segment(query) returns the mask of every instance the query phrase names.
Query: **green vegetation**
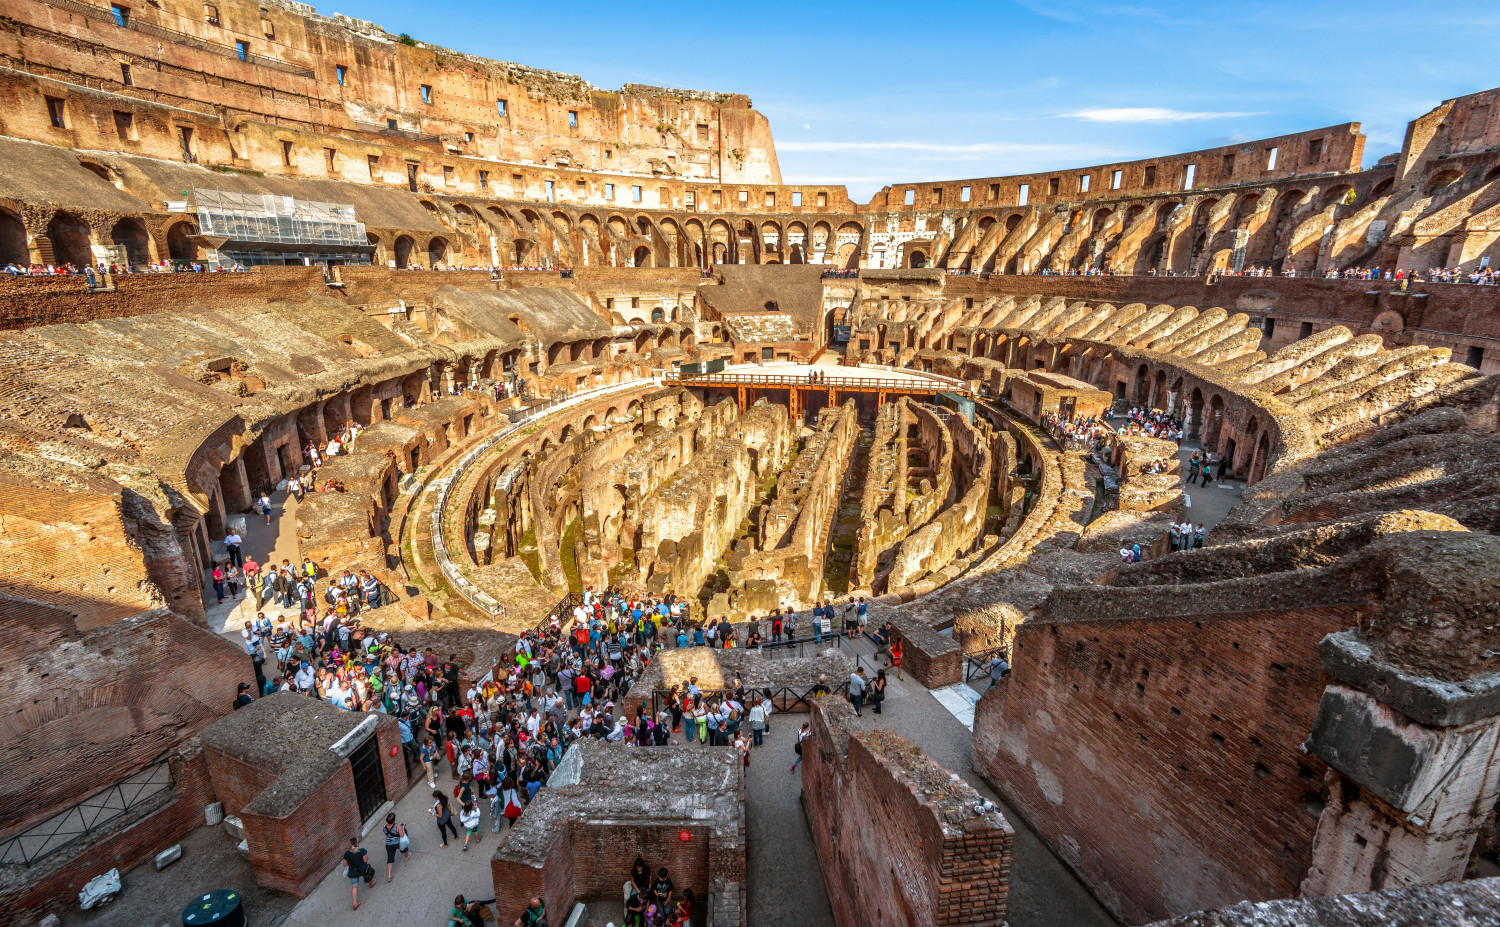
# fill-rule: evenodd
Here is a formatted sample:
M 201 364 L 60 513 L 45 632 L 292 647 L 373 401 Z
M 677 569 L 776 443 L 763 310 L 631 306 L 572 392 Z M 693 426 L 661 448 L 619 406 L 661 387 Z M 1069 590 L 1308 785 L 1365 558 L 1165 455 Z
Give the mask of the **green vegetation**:
M 581 534 L 581 520 L 575 518 L 565 526 L 559 544 L 559 551 L 562 568 L 566 576 L 569 592 L 577 594 L 582 592 L 582 582 L 576 554 L 576 544 Z
M 542 582 L 540 570 L 540 559 L 534 524 L 522 536 L 519 554 L 538 583 Z
M 408 33 L 401 33 L 398 37 L 398 43 L 410 47 L 414 47 L 418 44 Z

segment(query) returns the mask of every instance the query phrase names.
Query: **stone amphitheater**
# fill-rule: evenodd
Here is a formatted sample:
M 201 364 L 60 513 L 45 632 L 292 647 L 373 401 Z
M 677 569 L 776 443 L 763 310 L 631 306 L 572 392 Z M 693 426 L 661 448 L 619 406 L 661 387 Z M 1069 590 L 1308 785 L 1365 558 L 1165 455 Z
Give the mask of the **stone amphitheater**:
M 506 925 L 538 897 L 554 925 L 620 922 L 619 886 L 637 855 L 660 861 L 698 894 L 692 925 L 1500 925 L 1500 394 L 1500 128 L 1495 89 L 1457 98 L 1411 120 L 1402 150 L 1367 167 L 1358 123 L 1150 159 L 1025 175 L 891 184 L 860 205 L 841 186 L 783 184 L 769 124 L 744 95 L 632 85 L 606 92 L 575 76 L 465 55 L 283 0 L 98 5 L 90 0 L 11 0 L 0 60 L 0 465 L 0 924 L 170 924 L 214 891 L 235 895 L 215 924 L 440 923 L 455 892 L 489 899 Z M 214 570 L 233 560 L 227 536 L 268 566 L 369 574 L 385 593 L 359 626 L 454 664 L 469 685 L 516 679 L 516 648 L 576 625 L 585 593 L 686 603 L 689 629 L 713 622 L 730 649 L 665 643 L 626 696 L 655 711 L 676 685 L 773 690 L 777 721 L 748 766 L 730 748 L 576 743 L 511 830 L 466 856 L 414 836 L 410 862 L 351 914 L 339 855 L 353 835 L 378 859 L 382 810 L 422 820 L 429 792 L 393 717 L 274 694 L 234 712 L 237 684 L 261 685 L 239 630 L 261 603 L 215 595 Z M 891 675 L 882 715 L 842 698 L 855 668 Z M 869 609 L 863 633 L 811 637 L 811 608 Z M 1202 545 L 1178 544 L 1183 522 L 1202 527 Z

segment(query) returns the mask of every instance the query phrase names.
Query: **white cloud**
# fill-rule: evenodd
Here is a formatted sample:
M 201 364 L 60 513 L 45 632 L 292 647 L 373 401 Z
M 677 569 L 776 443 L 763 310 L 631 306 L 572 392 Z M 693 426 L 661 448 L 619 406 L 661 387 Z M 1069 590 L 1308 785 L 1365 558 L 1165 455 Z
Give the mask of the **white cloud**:
M 1073 118 L 1091 122 L 1114 123 L 1164 123 L 1207 120 L 1267 115 L 1263 112 L 1222 111 L 1218 112 L 1185 111 L 1159 107 L 1128 107 L 1124 108 L 1103 108 L 1089 109 L 1063 114 L 1063 118 Z

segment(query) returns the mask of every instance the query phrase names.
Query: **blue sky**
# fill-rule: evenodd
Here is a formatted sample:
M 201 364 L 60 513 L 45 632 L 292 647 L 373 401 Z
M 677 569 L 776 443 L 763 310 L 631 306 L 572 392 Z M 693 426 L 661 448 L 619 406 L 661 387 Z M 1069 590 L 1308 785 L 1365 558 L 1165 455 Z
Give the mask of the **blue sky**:
M 609 90 L 628 82 L 747 93 L 771 122 L 785 183 L 844 183 L 860 203 L 887 183 L 1021 173 L 1172 153 L 1351 121 L 1364 123 L 1367 165 L 1400 147 L 1406 123 L 1444 99 L 1500 85 L 1493 46 L 1500 6 L 1463 2 L 1182 2 L 1054 0 L 928 4 L 884 0 L 746 4 L 492 3 L 465 0 L 420 4 L 390 0 L 322 0 L 320 13 L 341 12 L 457 50 L 580 75 Z

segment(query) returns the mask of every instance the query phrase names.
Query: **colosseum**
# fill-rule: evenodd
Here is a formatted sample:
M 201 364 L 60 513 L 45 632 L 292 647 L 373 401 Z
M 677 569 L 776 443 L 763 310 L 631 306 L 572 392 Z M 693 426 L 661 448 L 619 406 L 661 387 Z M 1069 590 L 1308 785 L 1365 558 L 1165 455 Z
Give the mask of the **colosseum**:
M 770 124 L 746 95 L 629 84 L 605 91 L 576 76 L 451 51 L 292 0 L 6 0 L 0 28 L 0 413 L 0 925 L 480 925 L 766 927 L 1357 927 L 1500 923 L 1500 389 L 1500 122 L 1500 89 L 1455 98 L 1411 119 L 1399 152 L 1367 164 L 1359 123 L 1152 158 L 1023 175 L 891 183 L 860 204 L 840 185 L 783 184 Z

